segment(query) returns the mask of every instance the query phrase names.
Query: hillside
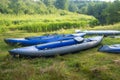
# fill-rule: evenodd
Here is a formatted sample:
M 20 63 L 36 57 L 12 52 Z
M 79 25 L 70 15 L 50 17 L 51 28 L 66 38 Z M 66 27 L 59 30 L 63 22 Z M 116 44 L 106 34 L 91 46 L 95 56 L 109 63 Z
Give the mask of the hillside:
M 85 15 L 81 14 L 73 13 L 65 11 L 62 11 L 61 14 L 57 14 L 41 15 L 37 15 L 39 14 L 33 15 L 7 15 L 1 14 L 0 17 L 0 32 L 3 32 L 11 30 L 26 30 L 28 32 L 40 32 L 53 31 L 61 29 L 69 29 L 73 28 L 86 27 L 92 27 L 98 24 L 99 23 L 97 19 L 92 16 Z
M 41 32 L 35 33 L 31 32 L 29 33 L 25 31 L 22 30 L 8 31 L 1 34 L 0 35 L 1 36 L 0 39 L 0 80 L 57 80 L 55 79 L 60 80 L 119 80 L 120 78 L 119 73 L 120 75 L 120 54 L 114 54 L 98 52 L 97 49 L 103 44 L 109 44 L 120 43 L 120 39 L 118 37 L 117 39 L 113 38 L 105 37 L 100 45 L 94 48 L 83 51 L 73 54 L 69 54 L 61 56 L 51 57 L 46 58 L 44 57 L 36 58 L 30 59 L 32 58 L 13 58 L 9 55 L 7 51 L 14 48 L 14 47 L 6 45 L 3 40 L 4 38 L 13 37 L 22 37 L 31 36 L 40 35 L 48 33 L 48 34 L 57 33 L 61 34 L 62 33 L 74 33 L 74 30 L 76 29 L 61 29 L 56 31 L 50 32 Z M 113 29 L 120 30 L 120 23 L 117 24 L 105 26 L 100 26 L 93 28 L 88 28 L 91 29 Z M 78 29 L 86 30 L 86 28 L 80 28 Z

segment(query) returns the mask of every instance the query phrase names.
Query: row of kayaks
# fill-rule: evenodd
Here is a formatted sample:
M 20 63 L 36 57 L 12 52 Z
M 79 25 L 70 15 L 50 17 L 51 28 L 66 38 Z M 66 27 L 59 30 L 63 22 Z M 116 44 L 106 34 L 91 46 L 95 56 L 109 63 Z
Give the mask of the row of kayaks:
M 57 35 L 58 34 L 54 35 L 40 36 L 35 37 L 19 38 L 8 38 L 4 40 L 7 44 L 12 45 L 18 45 L 18 44 L 23 46 L 27 46 L 25 47 L 17 48 L 9 51 L 10 54 L 14 56 L 18 55 L 21 56 L 32 56 L 36 57 L 41 56 L 51 56 L 64 54 L 76 52 L 87 49 L 94 47 L 101 43 L 102 39 L 103 39 L 103 35 L 105 35 L 107 34 L 103 31 L 101 31 L 101 34 L 100 31 L 98 31 L 100 34 L 97 34 L 102 36 L 97 36 L 88 38 L 84 38 L 84 36 L 88 33 L 82 32 L 78 32 L 74 34 L 67 34 L 65 35 L 61 34 Z M 99 51 L 108 52 L 115 52 L 119 53 L 120 51 L 120 45 L 114 45 L 108 46 L 110 45 L 105 45 L 101 47 L 100 46 Z M 108 31 L 107 35 L 111 33 L 111 34 L 115 33 L 113 34 L 118 34 L 118 31 L 115 32 L 117 33 L 110 31 Z M 92 33 L 94 32 L 90 31 L 88 32 L 92 32 Z
M 17 45 L 28 46 L 40 44 L 51 42 L 59 41 L 64 40 L 73 39 L 75 37 L 80 36 L 78 37 L 83 37 L 85 35 L 102 35 L 106 36 L 111 35 L 120 35 L 120 31 L 112 30 L 94 30 L 86 31 L 88 30 L 84 31 L 76 30 L 76 33 L 74 34 L 69 34 L 63 35 L 65 34 L 54 35 L 40 36 L 31 37 L 19 38 L 14 39 L 16 38 L 10 38 L 4 39 L 5 42 L 10 45 Z
M 19 38 L 10 38 L 4 39 L 5 42 L 10 45 L 15 45 L 28 46 L 40 44 L 52 42 L 65 40 L 74 39 L 72 38 L 79 36 L 77 37 L 82 37 L 87 33 L 78 33 L 76 34 L 65 34 L 67 35 L 62 34 L 56 35 L 58 34 L 54 35 L 40 36 L 33 37 Z

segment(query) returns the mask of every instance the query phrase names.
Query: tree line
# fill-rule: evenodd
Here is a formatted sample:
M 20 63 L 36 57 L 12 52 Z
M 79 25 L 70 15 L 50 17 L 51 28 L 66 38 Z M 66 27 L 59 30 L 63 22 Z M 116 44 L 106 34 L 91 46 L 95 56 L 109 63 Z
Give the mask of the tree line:
M 99 20 L 100 24 L 113 24 L 120 21 L 120 0 L 116 0 L 113 2 L 105 2 L 98 0 L 93 1 L 89 0 L 90 1 L 86 0 L 0 0 L 0 13 L 3 14 L 49 14 L 56 13 L 60 12 L 57 10 L 65 10 L 78 13 L 83 14 L 91 15 L 95 17 Z
M 5 14 L 45 14 L 56 13 L 57 11 L 57 9 L 61 9 L 65 10 L 66 9 L 67 11 L 68 2 L 67 4 L 68 0 L 0 0 L 0 13 Z
M 95 17 L 99 20 L 100 24 L 113 24 L 117 22 L 120 22 L 120 0 L 115 0 L 114 2 L 110 2 L 98 1 L 85 1 L 87 0 L 83 1 L 75 0 L 76 1 L 71 1 L 72 5 L 74 2 L 74 8 L 76 9 L 72 10 L 71 11 L 84 14 L 91 15 Z M 76 6 L 77 4 L 77 8 Z

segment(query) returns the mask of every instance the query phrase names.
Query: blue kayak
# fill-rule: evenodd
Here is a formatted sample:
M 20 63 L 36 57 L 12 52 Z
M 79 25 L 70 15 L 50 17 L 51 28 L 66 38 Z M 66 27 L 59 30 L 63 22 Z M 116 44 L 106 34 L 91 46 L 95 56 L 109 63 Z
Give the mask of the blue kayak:
M 86 35 L 102 35 L 106 36 L 113 35 L 120 35 L 120 31 L 116 30 L 87 30 L 83 31 L 77 30 L 74 32 L 79 33 L 86 33 Z
M 20 38 L 10 38 L 4 39 L 5 42 L 10 45 L 15 45 L 28 46 L 40 44 L 51 42 L 63 40 L 66 40 L 71 39 L 77 36 L 83 37 L 86 33 L 78 33 L 76 34 L 70 34 L 62 35 L 64 34 L 59 35 L 55 35 L 43 36 L 34 37 Z
M 10 54 L 14 56 L 18 55 L 22 56 L 20 55 L 25 56 L 33 56 L 37 57 L 42 56 L 51 56 L 64 54 L 80 51 L 86 49 L 88 49 L 96 46 L 102 41 L 103 37 L 104 36 L 96 36 L 98 37 L 86 38 L 76 37 L 72 39 L 59 41 L 47 43 L 33 46 L 25 47 L 21 48 L 17 48 L 9 51 Z
M 116 53 L 120 53 L 120 44 L 116 44 L 112 45 L 104 45 L 99 48 L 99 51 L 103 52 Z

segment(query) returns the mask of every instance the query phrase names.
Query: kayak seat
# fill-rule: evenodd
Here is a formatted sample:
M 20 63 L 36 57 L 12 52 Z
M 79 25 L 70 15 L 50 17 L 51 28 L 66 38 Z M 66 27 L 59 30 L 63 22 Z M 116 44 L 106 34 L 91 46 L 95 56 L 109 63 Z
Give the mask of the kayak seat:
M 84 38 L 80 37 L 76 37 L 73 39 L 79 43 L 83 42 L 84 40 Z

